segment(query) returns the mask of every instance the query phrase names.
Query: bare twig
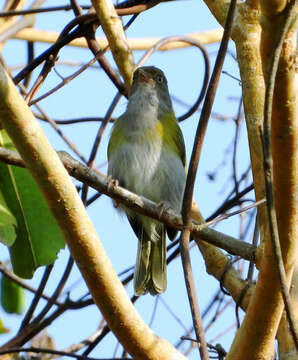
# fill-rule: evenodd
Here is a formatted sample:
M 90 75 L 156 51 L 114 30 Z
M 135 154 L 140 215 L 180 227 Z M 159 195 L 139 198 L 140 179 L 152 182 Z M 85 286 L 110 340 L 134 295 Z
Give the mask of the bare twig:
M 29 101 L 28 105 L 30 106 L 44 99 L 58 90 L 67 84 L 72 80 L 74 79 L 87 69 L 97 61 L 96 57 L 92 59 L 88 62 L 88 63 L 84 65 L 78 70 L 74 73 L 62 79 L 62 81 L 52 89 L 48 91 L 44 94 L 39 97 Z
M 36 294 L 39 289 L 36 289 L 27 284 L 27 283 L 18 277 L 11 271 L 7 269 L 5 265 L 1 262 L 0 263 L 0 271 L 3 275 L 7 277 L 14 282 L 23 288 L 29 291 L 34 294 Z M 41 294 L 41 298 L 48 300 L 50 299 L 50 296 L 43 294 Z M 57 301 L 56 304 L 56 305 L 60 305 Z
M 41 321 L 52 307 L 55 303 L 61 292 L 69 276 L 73 266 L 74 262 L 71 256 L 70 255 L 68 262 L 68 263 L 62 276 L 53 294 L 42 311 L 41 311 L 39 315 L 34 318 L 32 322 L 33 323 L 37 324 L 41 322 Z
M 241 118 L 242 100 L 242 96 L 239 103 L 239 104 L 237 116 L 235 120 L 235 134 L 234 138 L 233 155 L 232 161 L 233 167 L 233 174 L 234 184 L 236 195 L 237 196 L 239 192 L 239 183 L 237 179 L 237 163 L 236 161 L 237 157 L 237 153 L 239 141 L 240 129 Z
M 10 354 L 26 352 L 30 352 L 40 354 L 38 353 L 46 354 L 50 354 L 69 357 L 78 359 L 83 360 L 121 360 L 125 358 L 102 358 L 100 359 L 72 353 L 69 352 L 43 348 L 30 347 L 26 348 L 18 347 L 16 348 L 11 348 L 6 350 L 0 351 L 0 355 Z
M 54 265 L 50 265 L 45 268 L 45 269 L 44 273 L 37 291 L 25 316 L 22 322 L 19 330 L 19 334 L 30 321 L 38 304 L 38 303 L 42 296 L 42 294 L 44 290 Z
M 258 217 L 256 214 L 255 219 L 255 225 L 254 229 L 252 245 L 257 246 L 259 235 L 259 230 Z M 252 262 L 250 262 L 249 265 L 249 267 L 246 279 L 247 279 L 248 282 L 252 282 L 253 278 L 253 273 L 255 264 Z
M 16 10 L 0 12 L 0 18 L 3 17 L 9 17 L 16 16 L 33 14 L 46 13 L 60 11 L 67 11 L 72 10 L 72 6 L 70 5 L 66 5 L 62 6 L 56 6 L 52 7 L 36 8 L 21 10 Z M 84 5 L 80 6 L 84 9 L 90 9 L 90 6 L 82 6 Z
M 186 283 L 197 340 L 201 342 L 200 352 L 202 360 L 209 359 L 205 338 L 202 321 L 197 301 L 189 253 L 189 242 L 190 234 L 189 227 L 191 223 L 191 216 L 190 212 L 192 204 L 193 192 L 195 179 L 198 166 L 204 137 L 207 127 L 208 121 L 215 96 L 217 86 L 221 72 L 226 51 L 232 28 L 234 13 L 236 6 L 236 1 L 232 0 L 230 4 L 225 26 L 223 38 L 220 47 L 211 79 L 208 88 L 199 123 L 196 134 L 186 181 L 186 185 L 185 190 L 182 207 L 182 216 L 184 228 L 181 235 L 181 254 Z
M 238 196 L 236 195 L 232 198 L 228 200 L 228 199 L 225 200 L 222 205 L 218 207 L 218 209 L 213 212 L 206 220 L 207 221 L 209 221 L 215 218 L 219 215 L 235 206 L 239 204 L 240 199 L 245 195 L 251 191 L 254 190 L 254 185 L 252 184 L 250 185 L 241 191 L 239 192 Z
M 239 210 L 229 213 L 224 214 L 209 221 L 206 221 L 205 224 L 209 226 L 213 224 L 215 224 L 232 216 L 233 216 L 244 213 L 249 210 L 258 206 L 266 202 L 265 198 L 260 200 L 252 204 L 242 208 Z

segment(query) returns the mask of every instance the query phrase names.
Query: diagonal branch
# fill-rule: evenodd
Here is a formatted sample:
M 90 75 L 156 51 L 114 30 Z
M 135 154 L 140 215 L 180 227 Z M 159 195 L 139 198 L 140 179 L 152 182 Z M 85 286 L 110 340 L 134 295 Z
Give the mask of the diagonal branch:
M 194 144 L 187 176 L 185 189 L 182 206 L 182 216 L 184 228 L 182 232 L 180 241 L 181 245 L 181 253 L 186 285 L 196 334 L 197 340 L 201 342 L 200 352 L 202 359 L 208 359 L 209 357 L 200 313 L 196 294 L 189 253 L 189 244 L 190 234 L 189 227 L 191 223 L 191 211 L 194 185 L 200 157 L 204 138 L 206 131 L 219 80 L 232 29 L 234 14 L 236 6 L 236 0 L 232 0 L 230 4 L 226 20 L 224 32 L 219 51 L 208 88 L 199 123 L 196 132 Z
M 120 17 L 118 17 L 117 13 L 111 0 L 92 0 L 92 3 L 96 11 L 96 12 L 109 43 L 114 59 L 123 78 L 125 82 L 127 90 L 129 89 L 131 84 L 133 69 L 134 71 L 134 64 L 132 52 L 127 42 L 127 41 Z
M 51 147 L 36 120 L 11 80 L 1 65 L 0 70 L 0 111 L 1 123 L 12 139 L 25 162 L 27 167 L 43 193 L 55 218 L 61 229 L 70 251 L 78 266 L 88 286 L 96 304 L 105 318 L 110 328 L 130 354 L 134 357 L 146 360 L 173 359 L 184 359 L 186 358 L 165 340 L 158 337 L 152 332 L 140 317 L 127 295 L 109 260 L 74 186 L 66 171 L 55 152 Z
M 71 176 L 84 183 L 103 194 L 107 195 L 118 202 L 123 204 L 132 210 L 141 214 L 149 216 L 163 222 L 169 226 L 181 230 L 183 228 L 181 216 L 175 213 L 171 209 L 160 212 L 160 207 L 155 203 L 143 197 L 137 195 L 119 186 L 113 185 L 108 178 L 97 170 L 84 166 L 83 164 L 71 157 L 68 153 L 61 151 L 58 154 L 65 168 Z M 237 255 L 247 260 L 255 262 L 258 257 L 257 249 L 256 247 L 213 229 L 208 228 L 206 224 L 200 224 L 197 222 L 193 222 L 190 229 L 192 234 L 195 238 L 209 243 L 219 247 L 227 251 L 232 254 Z M 16 152 L 6 149 L 0 147 L 0 160 L 8 164 L 24 167 L 24 162 Z

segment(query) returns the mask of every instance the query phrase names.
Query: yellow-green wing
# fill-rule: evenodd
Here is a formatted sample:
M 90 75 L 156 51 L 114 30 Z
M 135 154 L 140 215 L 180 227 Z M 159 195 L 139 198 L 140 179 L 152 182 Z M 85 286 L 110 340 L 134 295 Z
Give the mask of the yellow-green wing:
M 123 133 L 123 131 L 121 131 L 121 121 L 122 117 L 121 117 L 117 119 L 113 126 L 109 142 L 108 147 L 107 153 L 108 159 L 108 161 L 110 157 L 116 148 L 124 141 L 125 141 Z
M 170 112 L 169 114 L 162 117 L 157 125 L 157 129 L 161 134 L 163 138 L 165 146 L 170 150 L 175 152 L 180 157 L 184 167 L 186 167 L 186 153 L 184 140 L 182 132 L 178 124 L 178 122 L 174 114 L 174 112 Z

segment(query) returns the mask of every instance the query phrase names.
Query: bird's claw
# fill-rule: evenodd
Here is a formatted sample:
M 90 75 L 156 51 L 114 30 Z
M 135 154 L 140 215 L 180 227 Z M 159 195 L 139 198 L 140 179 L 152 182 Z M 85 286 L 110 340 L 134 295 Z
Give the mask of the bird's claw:
M 108 192 L 112 189 L 119 185 L 119 181 L 117 179 L 113 179 L 111 175 L 108 175 L 107 180 L 107 190 Z M 120 205 L 119 204 L 117 201 L 113 200 L 114 207 L 116 208 Z
M 159 203 L 158 202 L 157 208 L 158 206 L 159 214 L 159 219 L 161 218 L 165 211 L 167 211 L 171 209 L 171 208 L 170 204 L 164 201 L 163 201 Z
M 113 188 L 114 188 L 119 185 L 119 183 L 117 179 L 113 179 L 111 175 L 108 175 L 107 180 L 107 190 L 109 191 Z

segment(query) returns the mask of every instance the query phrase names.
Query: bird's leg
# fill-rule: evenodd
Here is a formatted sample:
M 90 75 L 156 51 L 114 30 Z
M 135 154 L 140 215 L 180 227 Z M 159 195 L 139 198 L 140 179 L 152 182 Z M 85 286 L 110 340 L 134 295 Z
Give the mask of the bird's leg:
M 119 185 L 119 181 L 117 179 L 113 179 L 111 175 L 108 175 L 107 178 L 107 190 L 108 192 L 112 189 L 118 186 Z M 114 207 L 116 208 L 120 205 L 119 204 L 117 201 L 113 200 Z
M 162 201 L 157 204 L 157 205 L 159 212 L 159 219 L 161 218 L 165 211 L 167 211 L 171 209 L 171 208 L 170 204 L 166 201 Z

